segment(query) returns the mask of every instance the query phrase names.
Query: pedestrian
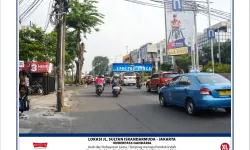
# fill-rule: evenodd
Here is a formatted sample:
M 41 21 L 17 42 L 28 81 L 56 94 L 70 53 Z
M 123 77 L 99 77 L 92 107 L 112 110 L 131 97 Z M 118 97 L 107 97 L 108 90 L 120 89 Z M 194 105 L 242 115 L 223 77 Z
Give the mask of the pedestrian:
M 180 72 L 180 74 L 184 74 L 184 71 L 181 67 Z

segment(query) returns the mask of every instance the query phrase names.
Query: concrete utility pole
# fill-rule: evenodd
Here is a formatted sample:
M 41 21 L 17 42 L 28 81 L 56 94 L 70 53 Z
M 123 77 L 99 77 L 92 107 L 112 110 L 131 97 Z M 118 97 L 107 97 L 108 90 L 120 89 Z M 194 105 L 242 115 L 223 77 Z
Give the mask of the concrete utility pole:
M 66 13 L 62 14 L 62 32 L 63 30 L 62 35 L 63 33 L 62 38 L 62 71 L 61 69 L 62 73 L 62 85 L 61 90 L 62 88 L 61 95 L 62 93 L 61 99 L 62 103 L 62 107 L 64 107 L 64 87 L 65 73 L 64 75 L 65 71 L 65 50 L 66 34 L 66 14 L 64 14 Z
M 197 8 L 196 1 L 194 0 L 194 8 L 195 6 L 194 14 L 195 28 L 195 41 L 196 45 L 195 43 L 196 55 L 196 69 L 200 70 L 199 69 L 199 57 L 198 42 L 197 27 Z
M 212 70 L 214 74 L 214 60 L 213 47 L 213 39 L 210 40 L 211 44 L 211 54 L 212 66 Z M 210 4 L 209 0 L 207 0 L 208 9 L 208 13 L 209 25 L 209 29 L 211 27 L 211 23 L 210 14 Z
M 63 34 L 62 27 L 62 0 L 57 0 L 57 6 L 59 6 L 55 9 L 57 9 L 57 13 L 58 21 L 59 22 L 57 28 L 58 28 L 57 43 L 56 59 L 57 73 L 57 105 L 57 111 L 60 112 L 63 104 L 62 97 L 62 32 Z
M 218 28 L 218 46 L 219 60 L 219 64 L 221 64 L 221 57 L 220 44 L 220 28 Z

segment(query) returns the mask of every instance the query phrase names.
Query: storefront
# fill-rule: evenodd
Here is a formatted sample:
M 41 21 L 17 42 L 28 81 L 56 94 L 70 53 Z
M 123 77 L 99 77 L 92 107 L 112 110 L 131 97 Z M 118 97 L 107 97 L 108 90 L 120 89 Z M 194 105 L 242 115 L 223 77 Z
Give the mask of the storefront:
M 20 68 L 20 73 L 18 74 L 22 75 L 23 73 L 27 74 L 29 78 L 30 84 L 31 85 L 36 81 L 40 84 L 42 85 L 44 92 L 45 95 L 49 94 L 50 92 L 54 92 L 55 90 L 55 79 L 52 75 L 52 64 L 48 62 L 25 62 L 23 68 Z

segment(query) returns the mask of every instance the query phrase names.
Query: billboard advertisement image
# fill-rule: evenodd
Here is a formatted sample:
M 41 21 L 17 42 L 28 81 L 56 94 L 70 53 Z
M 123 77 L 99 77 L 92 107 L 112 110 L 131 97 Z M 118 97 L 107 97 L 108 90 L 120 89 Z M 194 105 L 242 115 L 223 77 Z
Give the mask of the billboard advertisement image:
M 195 30 L 193 29 L 195 28 L 194 23 L 194 13 L 190 11 L 184 12 L 178 12 L 168 11 L 167 16 L 168 22 L 167 26 L 168 32 L 167 30 L 168 40 L 167 38 L 168 44 L 168 48 L 167 55 L 173 56 L 176 55 L 182 55 L 191 53 L 192 41 L 193 35 Z
M 113 63 L 112 66 L 112 71 L 115 72 L 143 72 L 141 71 L 147 72 L 151 72 L 153 67 L 152 64 L 148 63 L 146 64 L 141 64 L 137 63 L 132 65 L 133 64 L 119 63 Z

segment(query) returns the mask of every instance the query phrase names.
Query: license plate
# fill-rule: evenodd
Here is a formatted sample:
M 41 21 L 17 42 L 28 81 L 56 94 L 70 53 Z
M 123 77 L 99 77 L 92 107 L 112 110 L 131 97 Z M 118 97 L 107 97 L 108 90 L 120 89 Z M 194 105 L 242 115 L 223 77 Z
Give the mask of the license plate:
M 226 90 L 224 91 L 219 91 L 220 96 L 231 95 L 231 90 Z

